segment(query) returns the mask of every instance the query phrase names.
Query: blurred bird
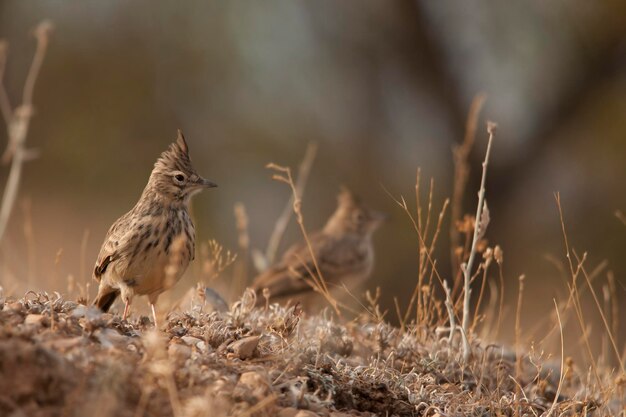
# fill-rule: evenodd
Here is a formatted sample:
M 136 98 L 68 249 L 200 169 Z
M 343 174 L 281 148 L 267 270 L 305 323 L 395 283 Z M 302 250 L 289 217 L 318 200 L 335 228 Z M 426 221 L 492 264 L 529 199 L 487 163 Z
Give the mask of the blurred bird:
M 384 214 L 370 209 L 362 204 L 350 191 L 343 189 L 338 196 L 338 206 L 322 230 L 310 235 L 312 251 L 321 273 L 330 290 L 344 285 L 350 290 L 364 283 L 371 274 L 374 264 L 374 252 L 372 236 L 386 218 Z M 313 259 L 306 242 L 301 242 L 288 249 L 280 262 L 270 268 L 255 278 L 251 287 L 257 292 L 257 304 L 262 301 L 261 296 L 264 291 L 269 291 L 269 297 L 273 300 L 279 299 L 284 300 L 291 299 L 306 304 L 311 302 L 311 296 L 315 294 L 311 273 L 317 274 Z
M 191 164 L 187 143 L 179 129 L 177 140 L 162 153 L 155 164 L 147 184 L 139 200 L 131 210 L 116 221 L 108 231 L 96 261 L 93 276 L 99 283 L 99 289 L 94 304 L 106 313 L 119 294 L 125 304 L 123 319 L 127 318 L 133 295 L 147 295 L 151 306 L 155 326 L 157 326 L 155 304 L 160 294 L 171 287 L 179 280 L 194 256 L 195 246 L 195 228 L 188 211 L 191 197 L 203 189 L 216 187 L 216 184 L 199 176 Z

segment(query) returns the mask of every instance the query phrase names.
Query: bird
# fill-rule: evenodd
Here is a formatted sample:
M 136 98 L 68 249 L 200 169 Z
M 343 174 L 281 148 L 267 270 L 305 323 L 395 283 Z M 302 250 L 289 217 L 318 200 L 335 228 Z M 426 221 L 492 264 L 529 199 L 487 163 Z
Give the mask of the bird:
M 119 295 L 125 304 L 122 320 L 127 320 L 133 295 L 147 295 L 150 304 L 155 327 L 158 328 L 155 307 L 159 295 L 170 288 L 179 280 L 194 257 L 195 249 L 195 229 L 189 213 L 189 207 L 192 196 L 204 189 L 214 188 L 218 185 L 200 176 L 192 166 L 187 143 L 182 133 L 179 129 L 177 138 L 157 159 L 146 185 L 138 201 L 133 208 L 114 222 L 107 233 L 95 263 L 93 278 L 99 282 L 98 293 L 93 304 L 106 313 Z
M 261 294 L 273 300 L 289 300 L 298 302 L 306 309 L 315 301 L 316 290 L 311 274 L 317 274 L 314 258 L 319 266 L 319 272 L 329 287 L 340 287 L 344 285 L 351 290 L 364 283 L 371 275 L 374 265 L 374 247 L 372 239 L 373 234 L 387 218 L 385 214 L 371 209 L 364 205 L 359 198 L 346 188 L 342 188 L 337 198 L 337 207 L 322 229 L 310 235 L 311 251 L 305 241 L 294 244 L 284 254 L 281 260 L 256 277 L 253 281 L 251 287 L 257 294 L 257 305 L 261 300 Z

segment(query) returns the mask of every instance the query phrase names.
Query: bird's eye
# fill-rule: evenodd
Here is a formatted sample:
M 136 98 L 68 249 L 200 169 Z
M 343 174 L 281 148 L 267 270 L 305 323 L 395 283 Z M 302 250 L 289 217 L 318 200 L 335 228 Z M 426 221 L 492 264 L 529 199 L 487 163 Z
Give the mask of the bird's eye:
M 177 173 L 179 174 L 174 175 L 174 178 L 175 182 L 179 183 L 183 183 L 185 180 L 185 175 L 181 173 Z
M 358 211 L 354 213 L 354 221 L 358 223 L 362 223 L 365 221 L 366 217 L 365 213 L 362 212 L 362 211 Z

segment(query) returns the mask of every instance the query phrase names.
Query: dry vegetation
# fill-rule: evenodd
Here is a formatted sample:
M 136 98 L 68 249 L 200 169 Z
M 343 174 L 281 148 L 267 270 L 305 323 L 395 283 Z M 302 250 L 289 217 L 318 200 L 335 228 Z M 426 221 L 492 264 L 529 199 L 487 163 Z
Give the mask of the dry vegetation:
M 239 300 L 228 307 L 213 291 L 201 285 L 170 310 L 161 329 L 154 329 L 148 318 L 141 316 L 123 322 L 118 314 L 104 314 L 87 303 L 88 288 L 80 287 L 75 301 L 57 294 L 27 292 L 23 297 L 6 296 L 0 288 L 0 415 L 13 416 L 285 416 L 453 416 L 470 415 L 519 416 L 626 415 L 624 356 L 615 342 L 618 314 L 614 280 L 610 274 L 602 304 L 591 283 L 598 274 L 586 271 L 585 255 L 578 256 L 569 246 L 558 194 L 556 203 L 561 216 L 569 277 L 569 298 L 555 303 L 554 318 L 546 326 L 561 337 L 561 357 L 555 360 L 532 345 L 523 346 L 520 324 L 524 279 L 520 276 L 516 320 L 517 343 L 513 350 L 491 343 L 500 328 L 503 311 L 503 250 L 498 246 L 490 246 L 485 238 L 490 216 L 486 201 L 485 177 L 496 125 L 488 125 L 489 138 L 475 216 L 463 215 L 461 203 L 469 173 L 468 156 L 474 142 L 483 96 L 478 96 L 470 109 L 465 140 L 455 152 L 455 185 L 451 201 L 445 200 L 438 211 L 434 209 L 432 180 L 424 203 L 420 187 L 420 171 L 417 176 L 414 211 L 403 197 L 394 199 L 411 220 L 420 247 L 416 259 L 420 268 L 410 302 L 405 308 L 395 304 L 399 326 L 392 326 L 378 304 L 380 292 L 367 293 L 359 309 L 354 310 L 334 299 L 316 265 L 311 286 L 328 300 L 327 308 L 316 314 L 307 314 L 295 306 L 269 305 L 258 309 L 254 292 L 245 291 Z M 197 276 L 211 283 L 230 268 L 235 288 L 246 286 L 248 256 L 260 270 L 273 260 L 290 216 L 294 215 L 304 237 L 308 241 L 301 210 L 301 198 L 316 150 L 310 147 L 295 181 L 289 168 L 271 164 L 276 179 L 289 185 L 293 196 L 278 221 L 265 253 L 250 247 L 244 206 L 235 207 L 240 250 L 238 258 L 214 241 L 200 247 Z M 592 297 L 600 314 L 609 351 L 599 358 L 590 348 L 588 327 L 581 303 L 582 296 Z M 451 257 L 455 276 L 448 280 L 440 275 L 434 253 L 449 206 L 451 210 Z M 580 366 L 563 354 L 563 321 L 572 316 L 576 319 L 588 362 Z M 14 149 L 13 162 L 21 150 Z
M 359 310 L 350 309 L 332 298 L 321 275 L 310 284 L 325 296 L 330 306 L 316 314 L 307 314 L 295 306 L 269 305 L 256 307 L 256 295 L 248 289 L 238 301 L 227 307 L 213 291 L 201 285 L 170 310 L 161 329 L 155 330 L 147 317 L 135 317 L 125 322 L 116 314 L 104 314 L 87 304 L 84 292 L 74 301 L 55 295 L 30 292 L 20 299 L 0 296 L 0 414 L 14 416 L 83 415 L 108 416 L 346 416 L 350 415 L 415 416 L 475 415 L 518 416 L 625 415 L 623 362 L 610 329 L 619 313 L 603 320 L 620 368 L 610 368 L 605 360 L 597 360 L 590 349 L 580 297 L 589 292 L 599 304 L 593 286 L 579 286 L 579 279 L 591 283 L 582 258 L 570 251 L 563 221 L 563 230 L 572 279 L 569 299 L 556 304 L 552 331 L 563 333 L 562 318 L 574 314 L 580 322 L 583 345 L 588 348 L 590 367 L 580 366 L 568 357 L 556 361 L 533 346 L 522 349 L 519 320 L 523 296 L 523 276 L 520 281 L 517 319 L 518 342 L 514 350 L 482 341 L 492 339 L 500 327 L 503 253 L 499 246 L 489 247 L 484 237 L 489 220 L 484 184 L 488 159 L 484 159 L 478 227 L 471 215 L 457 221 L 458 242 L 466 241 L 454 251 L 459 272 L 452 290 L 439 274 L 433 255 L 449 202 L 444 202 L 438 216 L 433 208 L 433 181 L 425 204 L 421 202 L 419 171 L 416 187 L 417 209 L 413 213 L 403 197 L 396 200 L 412 221 L 420 244 L 419 273 L 411 301 L 404 311 L 397 304 L 398 328 L 389 324 L 378 303 L 380 292 L 367 293 Z M 214 241 L 201 247 L 198 262 L 206 282 L 214 281 L 238 260 Z M 280 173 L 274 178 L 288 184 L 293 192 L 292 206 L 303 235 L 308 236 L 300 210 L 302 187 L 297 188 L 288 168 L 270 165 Z M 245 209 L 237 207 L 241 247 L 247 250 Z M 490 265 L 497 266 L 501 284 L 486 289 Z M 477 304 L 470 309 L 466 288 L 477 288 Z M 490 144 L 496 127 L 489 125 Z M 472 257 L 478 265 L 471 269 Z M 488 296 L 487 307 L 480 306 Z
M 462 349 L 427 323 L 410 325 L 404 330 L 391 326 L 378 318 L 375 301 L 365 312 L 349 322 L 339 323 L 326 313 L 305 317 L 296 309 L 273 305 L 268 309 L 255 308 L 254 294 L 247 293 L 226 312 L 207 312 L 202 297 L 196 297 L 184 311 L 170 313 L 163 331 L 154 331 L 146 316 L 123 322 L 118 315 L 106 314 L 56 295 L 30 293 L 18 300 L 1 298 L 0 323 L 0 414 L 14 416 L 84 415 L 111 416 L 215 416 L 238 415 L 253 416 L 360 415 L 616 415 L 621 409 L 619 381 L 601 380 L 606 391 L 591 388 L 587 376 L 566 362 L 561 383 L 559 365 L 547 363 L 533 350 L 517 360 L 514 353 L 496 345 L 485 345 L 474 340 L 470 360 L 464 361 Z

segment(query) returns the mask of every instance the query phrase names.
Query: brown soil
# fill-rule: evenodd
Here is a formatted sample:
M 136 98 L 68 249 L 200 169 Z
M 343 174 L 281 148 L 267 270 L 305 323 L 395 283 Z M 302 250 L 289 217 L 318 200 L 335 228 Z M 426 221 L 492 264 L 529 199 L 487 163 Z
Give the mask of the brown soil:
M 425 326 L 414 326 L 405 332 L 365 315 L 341 324 L 329 314 L 305 317 L 297 308 L 256 308 L 254 297 L 248 293 L 228 311 L 206 313 L 202 305 L 194 305 L 190 311 L 171 313 L 160 331 L 155 331 L 147 317 L 135 317 L 127 321 L 55 295 L 31 293 L 20 299 L 0 299 L 0 415 L 13 416 L 265 416 L 342 416 L 545 415 L 554 404 L 553 415 L 608 415 L 619 412 L 619 405 L 604 403 L 584 389 L 577 377 L 564 378 L 559 398 L 555 401 L 560 370 L 525 358 L 520 363 L 524 373 L 516 376 L 515 356 L 496 346 L 484 347 L 475 341 L 473 358 L 464 366 L 458 348 L 449 346 L 447 337 L 439 337 L 434 330 Z

